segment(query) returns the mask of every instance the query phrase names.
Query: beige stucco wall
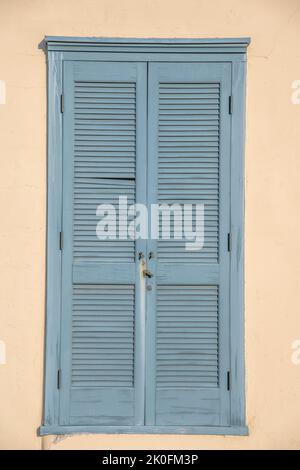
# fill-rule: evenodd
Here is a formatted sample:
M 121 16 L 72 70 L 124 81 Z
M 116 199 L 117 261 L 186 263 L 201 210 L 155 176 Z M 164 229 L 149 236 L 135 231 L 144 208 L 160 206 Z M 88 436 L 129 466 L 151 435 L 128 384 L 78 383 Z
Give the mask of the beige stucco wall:
M 0 0 L 0 79 L 6 82 L 6 104 L 0 105 L 0 339 L 6 343 L 6 364 L 0 366 L 0 449 L 54 448 L 59 449 L 192 448 L 196 449 L 233 448 L 300 448 L 300 367 L 291 362 L 292 342 L 300 337 L 300 257 L 299 253 L 300 151 L 300 105 L 291 104 L 292 82 L 300 78 L 300 0 Z M 252 42 L 248 51 L 246 167 L 246 321 L 247 412 L 250 437 L 176 436 L 84 435 L 69 437 L 55 444 L 52 437 L 38 438 L 36 431 L 41 422 L 42 404 L 45 274 L 46 156 L 46 69 L 44 53 L 37 48 L 44 35 L 151 37 L 222 37 L 251 36 Z

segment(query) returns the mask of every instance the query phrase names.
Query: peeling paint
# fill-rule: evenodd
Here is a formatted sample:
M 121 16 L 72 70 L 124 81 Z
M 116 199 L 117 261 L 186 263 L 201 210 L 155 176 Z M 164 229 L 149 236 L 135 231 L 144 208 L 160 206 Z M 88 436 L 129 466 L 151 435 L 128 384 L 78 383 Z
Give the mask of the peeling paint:
M 50 450 L 55 446 L 61 442 L 65 440 L 70 437 L 72 436 L 68 434 L 65 435 L 45 436 L 42 437 L 41 448 L 41 450 Z

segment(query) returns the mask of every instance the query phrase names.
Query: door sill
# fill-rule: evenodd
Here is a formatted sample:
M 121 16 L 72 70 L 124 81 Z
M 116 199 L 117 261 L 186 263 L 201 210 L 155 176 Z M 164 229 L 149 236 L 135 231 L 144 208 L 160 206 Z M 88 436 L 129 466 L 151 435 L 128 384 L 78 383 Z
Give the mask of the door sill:
M 39 436 L 50 435 L 79 434 L 85 434 L 183 434 L 206 435 L 228 435 L 245 436 L 249 435 L 248 428 L 247 426 L 96 426 L 80 425 L 76 426 L 72 425 L 56 426 L 50 426 L 44 425 L 39 428 L 38 432 Z

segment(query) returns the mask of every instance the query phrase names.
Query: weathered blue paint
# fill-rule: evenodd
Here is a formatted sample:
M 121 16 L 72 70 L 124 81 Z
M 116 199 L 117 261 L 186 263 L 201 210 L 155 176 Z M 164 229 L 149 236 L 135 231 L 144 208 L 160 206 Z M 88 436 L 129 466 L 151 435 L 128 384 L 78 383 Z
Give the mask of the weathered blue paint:
M 62 119 L 60 111 L 60 98 L 62 91 L 62 59 L 60 53 L 49 52 L 47 76 L 48 88 L 47 102 L 48 108 L 48 136 L 47 141 L 48 151 L 47 174 L 48 187 L 47 198 L 47 258 L 46 281 L 46 308 L 45 351 L 44 404 L 44 425 L 58 425 L 59 407 L 59 393 L 57 389 L 57 372 L 60 366 L 60 332 L 61 302 L 60 294 L 61 290 L 61 253 L 59 249 L 59 239 L 61 228 L 62 202 Z
M 48 193 L 47 294 L 45 395 L 44 424 L 40 429 L 40 434 L 84 432 L 227 434 L 246 435 L 244 385 L 243 260 L 243 168 L 245 55 L 248 39 L 163 40 L 58 38 L 46 37 L 48 57 Z M 221 150 L 219 207 L 220 211 L 220 234 L 217 261 L 208 258 L 208 263 L 194 263 L 179 254 L 172 260 L 161 262 L 156 253 L 161 250 L 153 240 L 137 242 L 134 251 L 135 259 L 131 260 L 130 246 L 123 253 L 121 245 L 117 248 L 124 256 L 122 264 L 114 257 L 107 265 L 83 258 L 87 253 L 81 243 L 73 251 L 73 216 L 74 138 L 73 134 L 75 81 L 123 81 L 130 78 L 132 82 L 139 83 L 136 104 L 137 121 L 136 178 L 134 183 L 137 201 L 145 203 L 157 202 L 157 163 L 158 76 L 170 82 L 192 82 L 220 83 Z M 210 389 L 213 379 L 209 378 L 208 388 L 177 389 L 168 378 L 168 387 L 156 387 L 157 347 L 155 338 L 157 333 L 156 314 L 165 322 L 157 303 L 169 298 L 168 289 L 179 285 L 179 302 L 193 286 L 218 286 L 219 314 L 219 387 Z M 135 285 L 135 299 L 134 386 L 127 386 L 126 381 L 129 376 L 125 374 L 125 387 L 116 386 L 116 377 L 104 387 L 87 387 L 82 378 L 90 376 L 91 367 L 84 362 L 84 374 L 78 359 L 72 386 L 71 379 L 72 291 L 77 285 L 76 299 L 81 299 L 86 289 L 107 284 L 108 290 Z M 147 263 L 156 276 L 148 282 L 153 289 L 145 292 L 145 281 L 141 279 L 140 262 L 135 261 L 140 250 L 146 254 L 153 250 L 156 256 Z M 91 162 L 81 175 L 89 180 L 95 171 L 108 171 L 90 158 Z M 64 234 L 63 273 L 61 278 L 61 255 L 58 241 L 63 219 Z M 112 166 L 107 178 L 132 177 L 121 169 Z M 84 94 L 77 90 L 77 114 L 84 105 Z M 107 301 L 102 289 L 96 295 L 98 308 Z M 85 135 L 85 146 L 93 141 L 97 127 L 91 126 L 91 135 Z M 234 96 L 233 115 L 227 115 L 229 94 Z M 64 84 L 64 126 L 60 110 L 60 97 Z M 232 233 L 232 251 L 227 253 L 227 231 Z M 61 390 L 57 389 L 57 368 L 61 368 Z M 197 364 L 193 385 L 197 376 L 207 365 Z M 227 370 L 231 370 L 231 390 L 227 392 Z M 96 329 L 89 341 L 96 335 L 97 328 L 104 328 L 103 323 L 90 322 Z M 182 125 L 186 125 L 189 117 L 179 110 Z M 198 297 L 198 310 L 207 296 L 210 291 L 203 291 L 204 298 Z M 97 252 L 89 243 L 94 256 L 105 256 L 105 250 Z M 174 182 L 181 177 L 182 171 L 174 169 Z M 125 371 L 133 365 L 125 357 Z M 109 134 L 120 140 L 118 133 L 111 129 Z M 159 341 L 165 337 L 163 327 L 159 332 Z M 175 61 L 187 64 L 181 65 L 160 63 Z M 79 187 L 78 198 L 82 197 L 85 188 Z M 63 189 L 64 193 L 62 214 L 62 174 L 64 178 Z M 77 207 L 80 215 L 83 208 L 81 200 Z M 208 116 L 210 112 L 209 106 L 202 105 Z M 131 291 L 127 291 L 124 298 L 131 299 Z M 193 341 L 185 335 L 185 340 L 192 345 Z M 61 283 L 63 304 L 60 308 Z M 195 140 L 189 139 L 189 145 L 193 147 Z M 174 110 L 161 111 L 174 115 Z M 76 127 L 83 131 L 85 127 L 80 124 Z M 85 305 L 94 305 L 85 298 Z M 111 187 L 116 190 L 116 182 L 116 178 Z M 179 368 L 178 378 L 184 377 Z M 62 172 L 62 153 L 65 167 Z M 75 336 L 75 343 L 83 340 Z M 148 185 L 145 177 L 148 168 Z M 147 84 L 147 61 L 149 71 Z
M 118 51 L 136 53 L 136 52 L 159 53 L 168 52 L 177 53 L 175 52 L 192 54 L 199 53 L 204 54 L 214 52 L 212 53 L 228 54 L 226 53 L 239 54 L 244 53 L 246 48 L 250 42 L 250 38 L 226 38 L 188 39 L 174 38 L 170 39 L 158 38 L 145 38 L 141 39 L 131 38 L 90 38 L 58 37 L 46 36 L 41 46 L 47 48 L 47 50 L 64 51 L 74 51 L 78 52 L 82 51 L 107 52 L 117 53 Z
M 82 433 L 111 434 L 175 434 L 182 435 L 186 434 L 193 435 L 223 435 L 244 436 L 248 436 L 248 430 L 247 426 L 166 426 L 84 426 L 41 426 L 39 429 L 39 435 L 58 435 Z

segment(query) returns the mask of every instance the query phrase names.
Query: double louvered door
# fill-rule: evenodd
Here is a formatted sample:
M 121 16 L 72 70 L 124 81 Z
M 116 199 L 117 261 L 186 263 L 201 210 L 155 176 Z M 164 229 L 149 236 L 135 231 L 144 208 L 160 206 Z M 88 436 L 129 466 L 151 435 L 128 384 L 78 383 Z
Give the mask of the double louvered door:
M 116 427 L 125 426 L 228 426 L 230 416 L 228 381 L 230 340 L 229 335 L 229 253 L 227 249 L 227 236 L 230 230 L 229 186 L 230 162 L 230 116 L 227 111 L 231 85 L 230 66 L 225 63 L 156 63 L 67 61 L 63 71 L 64 96 L 63 131 L 63 224 L 60 407 L 60 424 Z M 157 240 L 150 237 L 133 240 L 124 235 L 127 223 L 118 206 L 120 196 L 126 197 L 127 204 L 142 203 L 151 211 L 151 204 L 201 205 L 204 212 L 204 242 L 199 249 L 186 249 L 191 240 L 174 238 L 171 227 L 170 239 L 162 238 L 163 226 L 160 218 Z M 116 207 L 116 239 L 99 240 L 96 229 L 100 219 L 97 209 L 100 204 Z M 154 276 L 144 277 L 143 270 L 147 270 Z M 194 212 L 190 212 L 188 218 L 193 219 Z

